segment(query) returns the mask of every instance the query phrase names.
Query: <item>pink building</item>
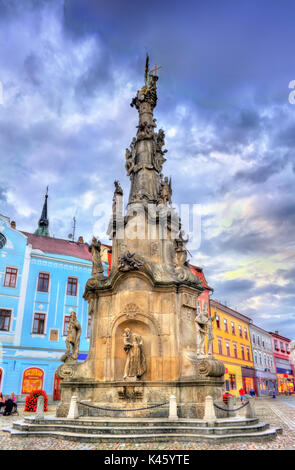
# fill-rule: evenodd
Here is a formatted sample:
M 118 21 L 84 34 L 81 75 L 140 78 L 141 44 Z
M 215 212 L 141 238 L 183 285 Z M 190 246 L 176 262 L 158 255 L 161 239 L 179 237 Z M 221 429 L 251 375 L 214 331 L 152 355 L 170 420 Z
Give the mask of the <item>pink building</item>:
M 280 394 L 287 393 L 294 393 L 294 367 L 291 361 L 290 354 L 291 356 L 291 350 L 290 346 L 291 340 L 278 334 L 278 330 L 274 332 L 268 332 L 272 335 L 273 354 L 277 377 L 278 390 Z

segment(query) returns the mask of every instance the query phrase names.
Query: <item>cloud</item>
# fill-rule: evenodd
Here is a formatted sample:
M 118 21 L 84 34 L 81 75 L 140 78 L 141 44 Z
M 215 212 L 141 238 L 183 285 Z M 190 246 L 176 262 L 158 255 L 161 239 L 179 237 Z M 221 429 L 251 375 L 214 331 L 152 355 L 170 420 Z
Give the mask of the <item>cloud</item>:
M 283 334 L 295 334 L 287 325 L 295 313 L 292 303 L 291 285 L 294 268 L 294 108 L 288 102 L 288 83 L 295 78 L 292 62 L 294 4 L 287 1 L 283 10 L 277 2 L 264 1 L 243 3 L 230 1 L 225 4 L 212 0 L 208 3 L 188 1 L 185 8 L 176 2 L 150 2 L 148 8 L 138 7 L 138 2 L 99 2 L 92 0 L 29 0 L 25 2 L 0 0 L 0 42 L 7 44 L 0 57 L 0 80 L 3 85 L 3 103 L 0 107 L 1 168 L 0 181 L 1 213 L 15 219 L 19 228 L 32 232 L 36 229 L 42 206 L 45 189 L 49 184 L 50 233 L 62 238 L 71 233 L 73 216 L 77 219 L 77 233 L 89 241 L 93 233 L 101 230 L 102 214 L 110 211 L 115 179 L 119 179 L 127 201 L 130 183 L 124 169 L 125 149 L 135 134 L 138 116 L 130 101 L 142 85 L 145 54 L 149 52 L 152 63 L 160 64 L 158 87 L 157 124 L 166 131 L 167 162 L 164 167 L 165 174 L 172 176 L 174 203 L 202 204 L 202 240 L 199 250 L 192 249 L 193 262 L 203 267 L 209 283 L 215 290 L 215 295 L 262 322 L 261 326 L 272 329 L 279 315 Z

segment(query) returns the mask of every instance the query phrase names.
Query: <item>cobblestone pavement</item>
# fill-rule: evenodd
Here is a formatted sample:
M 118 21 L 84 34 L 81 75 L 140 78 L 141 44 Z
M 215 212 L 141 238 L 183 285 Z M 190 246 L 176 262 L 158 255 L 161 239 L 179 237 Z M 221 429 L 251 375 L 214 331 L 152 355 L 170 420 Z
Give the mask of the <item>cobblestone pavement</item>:
M 271 427 L 280 427 L 284 430 L 282 435 L 278 435 L 276 439 L 268 442 L 260 443 L 242 442 L 215 444 L 205 443 L 179 442 L 163 443 L 121 444 L 112 443 L 108 444 L 79 443 L 59 439 L 49 438 L 11 438 L 9 433 L 2 430 L 11 427 L 13 422 L 20 420 L 22 416 L 27 415 L 32 416 L 32 413 L 23 413 L 23 407 L 20 407 L 19 416 L 11 416 L 5 417 L 0 414 L 0 449 L 3 450 L 215 450 L 295 450 L 295 410 L 293 397 L 287 398 L 279 399 L 260 399 L 256 400 L 256 406 L 258 417 L 263 421 L 269 423 Z M 49 406 L 48 414 L 54 414 L 55 410 L 55 406 Z

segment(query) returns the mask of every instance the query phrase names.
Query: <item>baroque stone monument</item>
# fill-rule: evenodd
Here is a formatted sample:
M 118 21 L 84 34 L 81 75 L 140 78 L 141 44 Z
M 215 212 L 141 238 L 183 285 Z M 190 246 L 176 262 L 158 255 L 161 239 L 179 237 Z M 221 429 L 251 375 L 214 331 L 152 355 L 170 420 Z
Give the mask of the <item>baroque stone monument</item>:
M 86 401 L 93 406 L 116 409 L 147 408 L 131 416 L 167 416 L 167 408 L 150 406 L 169 401 L 171 395 L 176 396 L 179 417 L 203 419 L 205 410 L 205 397 L 210 395 L 214 400 L 221 400 L 224 370 L 224 365 L 212 356 L 212 320 L 207 312 L 196 317 L 197 300 L 203 289 L 198 277 L 191 272 L 187 258 L 186 245 L 188 241 L 181 227 L 181 220 L 172 203 L 172 180 L 162 174 L 165 157 L 165 134 L 162 129 L 156 130 L 156 120 L 152 115 L 157 103 L 157 69 L 150 71 L 147 56 L 144 86 L 137 93 L 131 104 L 139 113 L 137 132 L 125 154 L 125 167 L 131 183 L 127 207 L 124 214 L 122 200 L 123 192 L 117 180 L 115 184 L 112 215 L 108 231 L 112 244 L 112 267 L 108 277 L 104 277 L 101 267 L 99 242 L 94 238 L 90 248 L 93 258 L 92 276 L 86 283 L 84 297 L 88 302 L 91 319 L 91 332 L 88 358 L 82 364 L 75 361 L 60 367 L 60 375 L 63 379 L 61 388 L 62 396 L 56 416 L 67 416 L 72 396 L 77 396 L 80 402 Z M 209 355 L 205 350 L 205 335 L 209 338 Z M 117 416 L 112 413 L 105 412 L 105 416 Z M 82 414 L 86 408 L 81 407 Z M 91 413 L 91 407 L 86 412 Z

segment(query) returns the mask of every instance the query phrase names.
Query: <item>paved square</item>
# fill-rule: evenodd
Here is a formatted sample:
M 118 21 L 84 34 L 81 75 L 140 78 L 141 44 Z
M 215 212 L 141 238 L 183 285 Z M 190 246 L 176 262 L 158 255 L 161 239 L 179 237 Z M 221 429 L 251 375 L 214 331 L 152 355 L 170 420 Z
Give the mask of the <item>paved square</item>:
M 171 442 L 170 444 L 164 443 L 123 444 L 109 443 L 78 443 L 60 439 L 48 438 L 11 438 L 9 433 L 3 430 L 11 427 L 13 422 L 21 419 L 22 416 L 27 415 L 32 416 L 32 413 L 23 413 L 23 407 L 20 407 L 19 416 L 13 416 L 5 417 L 0 414 L 0 448 L 3 450 L 121 450 L 218 450 L 295 450 L 295 397 L 283 397 L 275 399 L 269 398 L 256 400 L 256 407 L 258 416 L 261 420 L 269 423 L 271 427 L 281 427 L 283 430 L 283 434 L 278 436 L 275 440 L 262 443 L 250 443 L 240 442 L 217 444 L 212 445 L 204 442 L 197 443 L 183 442 L 185 443 Z M 55 410 L 55 406 L 49 406 L 49 410 L 47 414 L 54 414 Z

